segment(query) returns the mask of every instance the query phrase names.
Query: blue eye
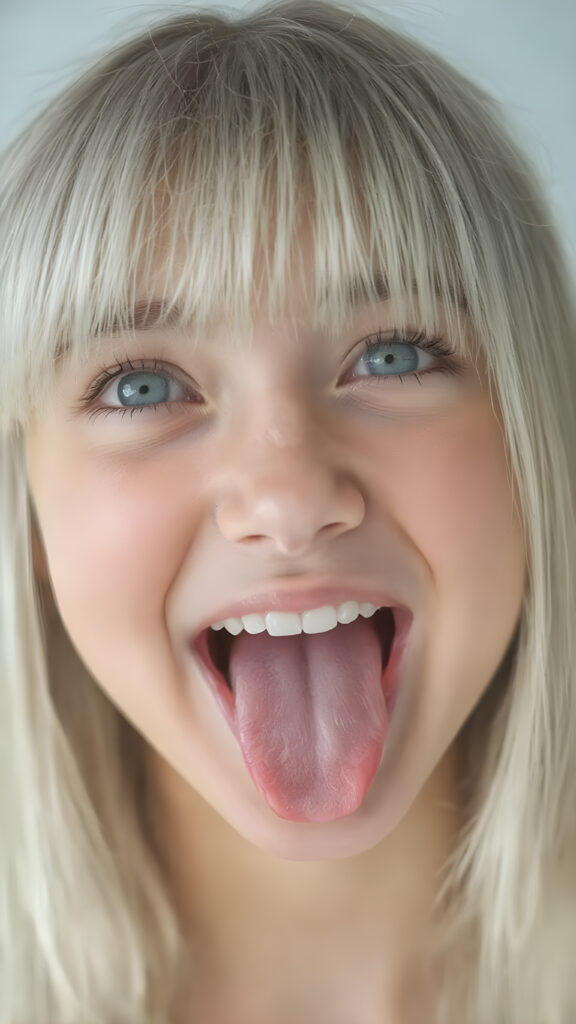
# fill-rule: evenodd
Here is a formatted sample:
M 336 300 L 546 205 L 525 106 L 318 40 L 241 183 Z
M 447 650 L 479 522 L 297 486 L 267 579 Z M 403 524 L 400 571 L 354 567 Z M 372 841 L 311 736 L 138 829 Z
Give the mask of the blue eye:
M 431 338 L 421 332 L 407 335 L 401 332 L 395 332 L 386 338 L 380 330 L 376 335 L 365 340 L 363 353 L 354 365 L 354 371 L 349 375 L 353 379 L 367 377 L 376 379 L 378 383 L 390 380 L 404 382 L 405 377 L 414 377 L 420 383 L 420 377 L 430 373 L 457 373 L 458 369 L 448 358 L 454 354 L 454 350 L 449 348 L 438 338 Z M 432 360 L 432 365 L 421 367 L 421 352 L 429 356 L 440 357 Z
M 414 346 L 397 343 L 383 343 L 376 345 L 371 343 L 357 365 L 363 362 L 365 367 L 364 375 L 381 375 L 389 372 L 410 373 L 418 369 L 419 362 L 418 351 Z
M 204 405 L 203 397 L 189 384 L 181 381 L 177 371 L 169 369 L 154 359 L 150 367 L 141 362 L 138 366 L 129 359 L 113 367 L 104 368 L 77 405 L 81 411 L 89 410 L 91 419 L 101 415 L 121 415 L 155 411 L 173 412 L 184 403 Z M 420 332 L 409 334 L 403 331 L 395 331 L 387 337 L 379 330 L 375 335 L 364 340 L 364 350 L 346 377 L 345 383 L 366 379 L 367 383 L 383 383 L 393 380 L 401 383 L 412 378 L 421 382 L 419 377 L 434 373 L 460 374 L 464 369 L 449 358 L 456 353 L 439 338 L 432 338 Z M 420 368 L 420 355 L 423 351 L 427 356 L 435 356 L 431 366 Z M 97 399 L 101 405 L 94 406 Z
M 146 371 L 139 371 L 120 378 L 116 385 L 116 393 L 122 404 L 126 406 L 130 406 L 163 403 L 169 400 L 170 382 L 169 378 L 156 372 Z
M 137 412 L 167 410 L 172 406 L 180 406 L 183 402 L 200 404 L 202 400 L 198 393 L 178 379 L 177 375 L 154 360 L 151 367 L 142 366 L 138 368 L 128 359 L 126 362 L 104 370 L 92 384 L 80 402 L 80 408 L 91 410 L 91 419 L 103 414 L 132 415 Z M 94 403 L 97 398 L 102 404 L 94 409 Z

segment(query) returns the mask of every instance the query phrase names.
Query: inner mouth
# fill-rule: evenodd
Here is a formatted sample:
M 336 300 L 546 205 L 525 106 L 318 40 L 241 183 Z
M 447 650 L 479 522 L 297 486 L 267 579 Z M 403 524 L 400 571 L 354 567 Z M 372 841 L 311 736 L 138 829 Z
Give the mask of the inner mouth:
M 207 646 L 209 654 L 216 668 L 224 679 L 228 687 L 232 691 L 229 673 L 230 656 L 233 644 L 237 638 L 225 629 L 215 631 L 208 627 L 207 634 Z M 369 620 L 379 637 L 382 654 L 382 665 L 383 669 L 387 666 L 395 634 L 395 621 L 392 608 L 384 607 L 377 610 Z M 347 629 L 346 625 L 338 624 L 335 629 Z

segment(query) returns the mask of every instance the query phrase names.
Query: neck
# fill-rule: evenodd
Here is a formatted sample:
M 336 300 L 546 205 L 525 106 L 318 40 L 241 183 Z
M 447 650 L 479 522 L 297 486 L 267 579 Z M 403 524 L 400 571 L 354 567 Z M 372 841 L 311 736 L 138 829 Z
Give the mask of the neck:
M 213 1018 L 225 1024 L 230 1004 L 230 1020 L 244 1024 L 239 1007 L 245 994 L 258 992 L 259 1004 L 246 1009 L 246 1021 L 292 1020 L 284 1014 L 287 992 L 297 1010 L 293 1019 L 333 1020 L 340 1017 L 355 1024 L 372 1024 L 384 1020 L 407 1024 L 429 1020 L 433 964 L 432 951 L 437 920 L 432 909 L 445 861 L 452 850 L 462 815 L 455 796 L 459 763 L 454 749 L 445 756 L 398 827 L 376 846 L 355 856 L 325 861 L 294 861 L 278 858 L 245 840 L 154 752 L 149 755 L 150 805 L 158 852 L 182 919 L 195 967 L 197 996 L 214 1012 L 217 998 L 222 1008 Z

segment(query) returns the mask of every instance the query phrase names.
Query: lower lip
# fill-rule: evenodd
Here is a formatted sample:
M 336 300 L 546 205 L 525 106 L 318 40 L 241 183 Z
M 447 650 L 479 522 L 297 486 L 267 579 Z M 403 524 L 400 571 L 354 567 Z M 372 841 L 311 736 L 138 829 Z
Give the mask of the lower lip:
M 382 685 L 389 717 L 392 715 L 398 694 L 400 676 L 408 637 L 413 621 L 412 613 L 405 609 L 394 608 L 395 634 L 387 664 L 382 673 Z M 199 656 L 211 690 L 232 732 L 240 744 L 240 739 L 237 727 L 234 694 L 228 686 L 223 676 L 215 668 L 208 649 L 208 630 L 204 630 L 196 642 L 191 645 L 192 652 Z

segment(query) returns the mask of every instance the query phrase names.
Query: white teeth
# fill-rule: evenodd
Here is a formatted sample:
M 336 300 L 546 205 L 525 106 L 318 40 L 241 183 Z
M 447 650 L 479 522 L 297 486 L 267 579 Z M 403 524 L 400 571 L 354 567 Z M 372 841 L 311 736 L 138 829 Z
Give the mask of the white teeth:
M 275 636 L 297 635 L 301 633 L 302 629 L 301 616 L 297 613 L 272 612 L 265 615 L 265 626 L 266 630 L 270 635 Z
M 337 614 L 339 623 L 344 624 L 354 622 L 360 613 L 359 603 L 354 601 L 348 601 L 339 606 Z
M 359 606 L 360 615 L 366 618 L 371 617 L 374 613 L 377 610 L 375 606 L 370 603 L 366 602 L 367 603 L 361 603 Z
M 259 614 L 248 614 L 250 615 L 243 616 L 241 620 L 244 629 L 251 634 L 257 634 L 266 631 L 266 624 L 263 616 Z
M 234 635 L 238 635 L 244 628 L 241 619 L 231 618 L 224 620 L 224 626 L 227 631 Z
M 264 614 L 248 614 L 239 618 L 230 618 L 215 623 L 210 627 L 214 630 L 225 629 L 234 636 L 244 630 L 252 635 L 266 631 L 272 636 L 296 635 L 301 633 L 314 634 L 328 631 L 336 627 L 338 623 L 347 624 L 356 620 L 359 615 L 368 619 L 378 610 L 378 606 L 365 602 L 348 601 L 337 607 L 327 606 L 300 613 L 272 612 Z
M 305 634 L 314 634 L 326 632 L 336 627 L 338 623 L 337 612 L 335 608 L 331 606 L 327 606 L 302 613 L 302 629 Z

